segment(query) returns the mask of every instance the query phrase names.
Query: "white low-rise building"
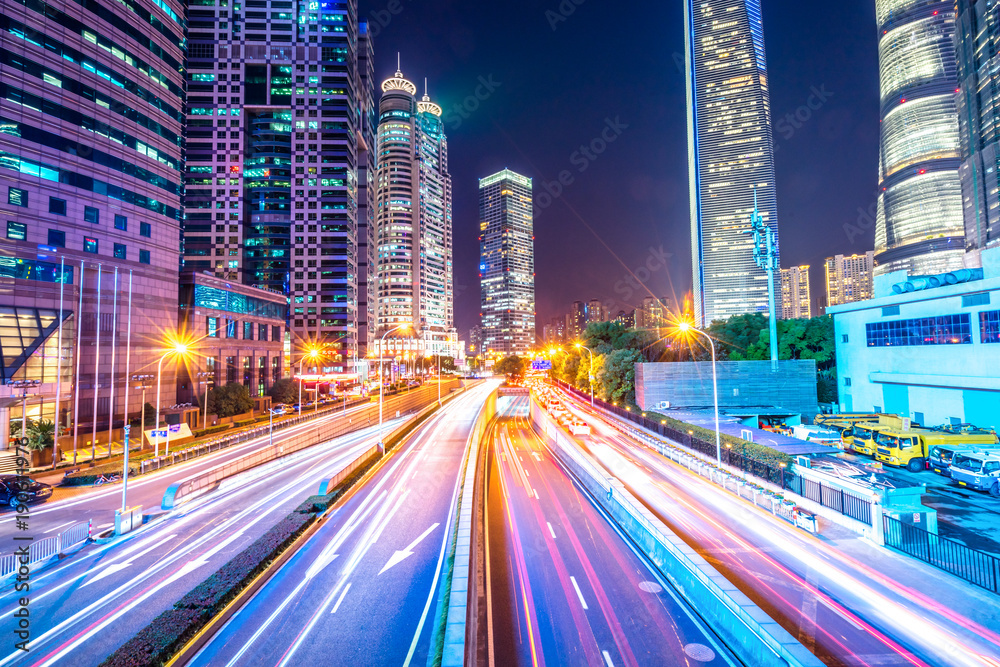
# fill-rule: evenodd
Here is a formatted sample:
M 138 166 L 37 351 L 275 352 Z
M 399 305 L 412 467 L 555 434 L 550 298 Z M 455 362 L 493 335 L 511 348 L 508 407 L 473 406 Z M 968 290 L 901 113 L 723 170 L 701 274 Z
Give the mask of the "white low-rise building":
M 829 307 L 827 312 L 834 317 L 840 409 L 844 412 L 886 412 L 907 416 L 924 425 L 970 423 L 983 427 L 1000 427 L 1000 248 L 982 252 L 983 269 L 967 269 L 937 276 L 907 276 L 905 270 L 876 277 L 874 299 Z

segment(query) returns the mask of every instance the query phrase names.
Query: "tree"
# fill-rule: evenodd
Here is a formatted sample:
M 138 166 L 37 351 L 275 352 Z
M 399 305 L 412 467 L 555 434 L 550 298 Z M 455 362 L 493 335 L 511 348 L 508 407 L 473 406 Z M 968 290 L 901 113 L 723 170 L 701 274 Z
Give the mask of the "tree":
M 514 355 L 503 358 L 494 365 L 493 370 L 494 374 L 502 374 L 506 376 L 508 380 L 518 382 L 523 379 L 527 366 L 527 361 L 518 356 Z
M 212 389 L 208 394 L 208 401 L 209 411 L 215 413 L 218 417 L 223 418 L 245 413 L 252 410 L 254 403 L 247 388 L 239 382 L 234 382 Z
M 282 378 L 273 383 L 269 393 L 273 401 L 277 404 L 292 404 L 297 402 L 298 398 L 298 385 L 290 378 Z
M 156 409 L 151 403 L 147 402 L 143 406 L 145 429 L 155 428 L 154 422 L 156 418 Z M 143 423 L 142 417 L 136 417 L 131 420 L 130 424 L 136 428 L 140 428 Z
M 637 350 L 631 349 L 614 350 L 607 355 L 601 357 L 602 364 L 597 369 L 595 359 L 596 390 L 607 401 L 635 405 L 635 364 L 642 363 L 643 358 Z

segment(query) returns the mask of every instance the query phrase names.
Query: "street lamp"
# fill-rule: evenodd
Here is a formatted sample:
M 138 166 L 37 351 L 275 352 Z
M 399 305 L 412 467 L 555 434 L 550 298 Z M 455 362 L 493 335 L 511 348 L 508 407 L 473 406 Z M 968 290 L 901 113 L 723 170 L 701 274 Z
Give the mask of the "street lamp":
M 157 370 L 157 390 L 156 421 L 154 427 L 154 432 L 156 433 L 155 452 L 155 456 L 159 457 L 159 421 L 161 394 L 162 362 L 167 356 L 176 355 L 182 357 L 186 356 L 189 350 L 189 345 L 182 341 L 173 341 L 172 347 L 165 352 L 159 359 Z M 169 426 L 167 432 L 167 438 L 165 454 L 169 454 Z
M 142 384 L 136 388 L 141 388 L 142 393 L 141 395 L 140 440 L 140 451 L 144 445 L 144 441 L 145 407 L 146 403 L 145 398 L 145 393 L 148 386 L 145 381 L 151 380 L 154 376 L 153 374 L 135 374 L 131 376 L 131 380 Z
M 683 321 L 678 324 L 678 329 L 684 333 L 692 332 L 700 335 L 706 338 L 709 342 L 711 350 L 712 360 L 713 393 L 714 401 L 714 411 L 717 454 L 717 461 L 721 464 L 721 441 L 719 427 L 719 408 L 717 384 L 716 361 L 716 353 L 714 345 L 714 340 L 706 333 L 694 327 L 689 322 Z
M 301 417 L 302 411 L 302 364 L 305 358 L 309 358 L 312 362 L 320 355 L 320 349 L 313 347 L 300 359 L 299 368 L 299 388 L 298 411 L 298 416 Z
M 384 454 L 383 429 L 383 412 L 384 390 L 383 359 L 383 349 L 385 338 L 391 333 L 398 330 L 406 330 L 410 328 L 410 323 L 402 323 L 388 330 L 382 335 L 379 345 L 379 438 L 378 445 L 380 452 Z
M 280 412 L 274 408 L 269 408 L 269 447 L 273 445 L 273 417 L 275 413 Z
M 591 349 L 585 346 L 580 343 L 576 343 L 575 347 L 579 349 L 581 348 L 587 350 L 590 356 L 589 378 L 591 391 L 591 401 L 592 409 L 594 406 L 594 386 L 593 363 L 593 354 Z
M 205 385 L 204 406 L 203 428 L 207 428 L 208 398 L 208 385 L 210 381 L 214 382 L 215 376 L 214 370 L 212 371 L 205 371 L 197 373 L 198 381 L 199 385 L 203 384 Z

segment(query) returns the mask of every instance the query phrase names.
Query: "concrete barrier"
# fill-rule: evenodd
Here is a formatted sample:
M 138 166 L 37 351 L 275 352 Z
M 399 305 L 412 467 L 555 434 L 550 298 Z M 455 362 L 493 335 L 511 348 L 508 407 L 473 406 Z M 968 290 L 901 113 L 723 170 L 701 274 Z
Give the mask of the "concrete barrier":
M 478 468 L 480 445 L 489 424 L 495 416 L 498 391 L 494 390 L 489 395 L 478 415 L 467 444 L 467 454 L 459 506 L 459 515 L 456 524 L 455 550 L 449 594 L 446 600 L 447 609 L 441 667 L 460 667 L 466 664 L 474 664 L 474 660 L 466 661 L 467 652 L 473 656 L 475 652 L 475 642 L 466 643 L 467 627 L 470 617 L 469 610 L 474 609 L 471 617 L 475 618 L 475 600 L 470 600 L 470 596 L 475 596 L 475 588 L 472 584 L 472 542 L 473 520 L 476 505 L 475 492 L 475 479 Z
M 747 665 L 788 665 L 807 667 L 817 667 L 824 664 L 731 583 L 647 509 L 616 479 L 610 476 L 574 443 L 569 435 L 537 403 L 531 401 L 531 417 L 550 445 L 553 452 L 578 481 L 674 587 L 685 600 L 705 618 L 727 646 Z
M 339 472 L 331 477 L 324 478 L 321 482 L 319 488 L 318 495 L 324 496 L 330 494 L 346 479 L 363 466 L 379 455 L 379 450 L 377 445 L 370 448 L 363 453 Z

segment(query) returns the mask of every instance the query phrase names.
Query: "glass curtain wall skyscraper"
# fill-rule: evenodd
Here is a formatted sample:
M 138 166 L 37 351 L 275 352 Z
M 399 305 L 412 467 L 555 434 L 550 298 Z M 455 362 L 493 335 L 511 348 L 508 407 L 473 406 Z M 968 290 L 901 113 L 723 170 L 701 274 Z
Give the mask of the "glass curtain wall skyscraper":
M 363 307 L 369 300 L 360 293 L 365 273 L 367 224 L 373 192 L 360 186 L 371 163 L 364 141 L 372 136 L 370 79 L 371 41 L 363 23 L 358 23 L 357 0 L 332 0 L 324 3 L 253 0 L 232 4 L 224 0 L 197 0 L 190 4 L 184 252 L 184 268 L 281 292 L 288 297 L 293 363 L 308 345 L 319 345 L 327 351 L 318 369 L 333 373 L 350 370 L 367 337 Z
M 416 86 L 399 71 L 382 83 L 377 140 L 376 238 L 378 271 L 378 331 L 383 332 L 401 323 L 413 323 L 414 331 L 396 334 L 399 338 L 411 336 L 415 344 L 413 351 L 422 354 L 445 354 L 456 358 L 459 353 L 454 321 L 452 216 L 451 178 L 448 172 L 448 148 L 441 118 L 442 109 L 425 94 L 416 101 Z
M 959 177 L 960 149 L 956 103 L 957 74 L 954 40 L 955 26 L 955 3 L 936 0 L 875 0 L 879 40 L 880 108 L 879 194 L 877 204 L 875 249 L 876 275 L 904 269 L 912 275 L 941 273 L 962 267 L 965 248 L 961 182 Z
M 481 317 L 483 333 L 482 351 L 488 356 L 524 355 L 533 346 L 535 335 L 535 314 L 532 193 L 532 180 L 507 169 L 479 180 Z
M 685 37 L 688 126 L 690 211 L 692 244 L 694 313 L 696 322 L 702 325 L 737 314 L 768 311 L 767 274 L 755 264 L 750 229 L 755 202 L 765 224 L 773 229 L 777 239 L 777 213 L 770 103 L 760 0 L 686 0 L 685 5 Z
M 81 449 L 93 434 L 122 419 L 129 323 L 128 299 L 130 271 L 132 288 L 130 373 L 148 373 L 156 364 L 165 336 L 176 331 L 185 105 L 185 5 L 177 0 L 143 0 L 40 3 L 0 0 L 0 207 L 3 229 L 0 257 L 0 424 L 5 448 L 9 418 L 20 418 L 20 403 L 7 407 L 21 392 L 7 387 L 11 381 L 39 380 L 42 386 L 29 390 L 28 417 L 54 420 L 58 431 L 67 428 L 75 404 Z M 173 363 L 163 367 L 163 402 L 174 403 Z M 129 407 L 133 414 L 140 408 L 133 392 Z
M 997 84 L 997 74 L 1000 70 L 1000 4 L 985 0 L 964 0 L 958 3 L 959 10 L 955 37 L 959 83 L 958 108 L 962 161 L 960 172 L 962 187 L 966 250 L 972 255 L 966 259 L 970 265 L 978 266 L 981 262 L 978 256 L 983 249 L 1000 245 L 1000 88 Z

